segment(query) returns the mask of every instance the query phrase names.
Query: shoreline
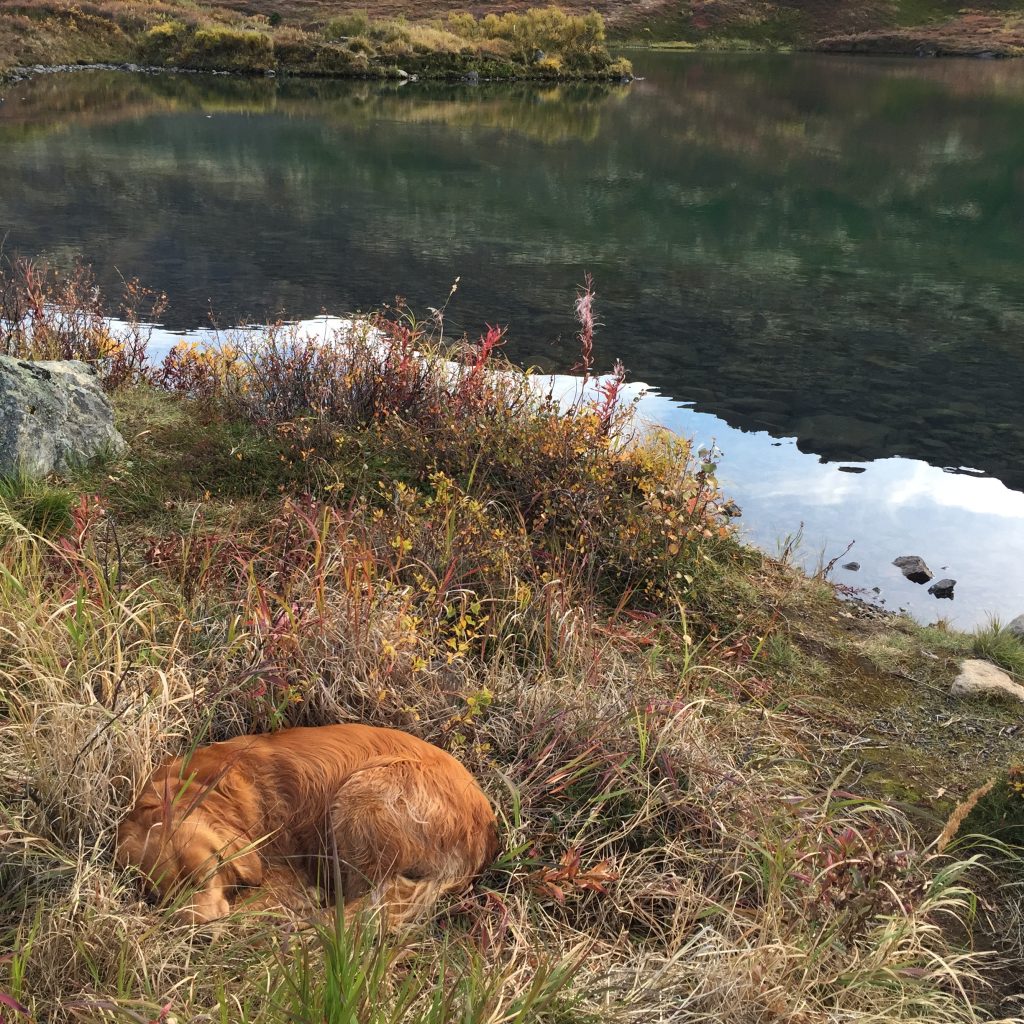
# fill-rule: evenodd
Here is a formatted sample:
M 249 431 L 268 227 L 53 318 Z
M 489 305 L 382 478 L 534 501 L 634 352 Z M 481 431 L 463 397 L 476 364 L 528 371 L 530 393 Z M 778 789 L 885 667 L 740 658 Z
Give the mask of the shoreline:
M 75 63 L 36 64 L 0 69 L 0 84 L 12 84 L 50 75 L 97 71 L 153 75 L 202 75 L 255 79 L 309 79 L 329 81 L 370 81 L 476 83 L 524 83 L 606 82 L 628 84 L 637 80 L 637 75 L 596 73 L 582 76 L 509 75 L 493 76 L 476 72 L 439 74 L 409 73 L 399 67 L 347 73 L 286 70 L 272 70 L 263 72 L 138 64 L 133 62 L 82 62 Z M 878 57 L 922 59 L 1004 61 L 1020 59 L 1024 54 L 986 50 L 976 52 L 942 49 L 917 52 L 908 48 L 878 48 L 870 40 L 825 40 L 822 45 L 812 47 L 792 46 L 736 45 L 678 42 L 622 44 L 624 50 L 663 53 L 696 54 L 810 54 L 830 56 Z
M 411 74 L 400 68 L 394 68 L 348 73 L 283 70 L 259 72 L 148 65 L 125 62 L 91 62 L 83 63 L 35 64 L 0 70 L 0 84 L 12 84 L 50 75 L 98 71 L 153 75 L 203 75 L 252 79 L 311 79 L 329 81 L 365 81 L 477 83 L 511 83 L 534 82 L 538 84 L 576 82 L 605 82 L 628 84 L 636 79 L 634 75 L 602 74 L 557 77 L 533 75 L 491 76 L 472 71 L 465 74 L 432 75 L 420 73 Z
M 666 53 L 721 54 L 814 54 L 830 56 L 897 57 L 912 59 L 933 58 L 975 60 L 1015 60 L 1024 57 L 1024 50 L 1013 52 L 988 49 L 974 50 L 938 47 L 932 48 L 924 44 L 886 47 L 882 44 L 873 42 L 874 36 L 852 38 L 840 37 L 820 41 L 817 45 L 809 46 L 782 44 L 776 46 L 749 44 L 742 40 L 725 40 L 715 43 L 693 43 L 686 41 L 624 44 L 624 50 Z

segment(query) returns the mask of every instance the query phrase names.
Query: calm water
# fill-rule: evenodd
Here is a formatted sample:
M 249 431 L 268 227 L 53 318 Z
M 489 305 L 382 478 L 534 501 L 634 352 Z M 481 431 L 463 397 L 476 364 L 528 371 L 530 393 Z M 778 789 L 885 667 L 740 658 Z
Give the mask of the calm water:
M 627 87 L 489 87 L 302 82 L 84 72 L 0 88 L 0 228 L 7 250 L 92 261 L 107 288 L 133 275 L 170 295 L 168 327 L 179 332 L 202 326 L 213 308 L 221 322 L 368 309 L 402 294 L 420 309 L 443 302 L 456 276 L 462 284 L 447 313 L 451 328 L 475 330 L 485 321 L 511 324 L 510 356 L 554 370 L 573 364 L 571 299 L 586 270 L 595 278 L 603 324 L 597 351 L 603 366 L 619 355 L 637 378 L 658 389 L 645 413 L 723 449 L 722 476 L 742 507 L 747 534 L 769 548 L 803 524 L 807 561 L 850 550 L 862 570 L 835 574 L 927 619 L 946 614 L 964 625 L 1024 608 L 1024 62 L 848 60 L 836 57 L 637 54 L 635 64 L 646 79 Z M 921 553 L 937 574 L 959 580 L 954 602 L 938 601 L 897 574 L 892 557 Z

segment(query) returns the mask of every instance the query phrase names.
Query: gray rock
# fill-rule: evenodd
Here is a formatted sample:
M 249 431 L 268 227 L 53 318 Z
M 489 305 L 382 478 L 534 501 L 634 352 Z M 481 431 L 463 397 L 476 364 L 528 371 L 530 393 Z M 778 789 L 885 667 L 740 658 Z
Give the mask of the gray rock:
M 1004 629 L 1024 642 L 1024 613 L 1013 619 Z
M 23 473 L 33 477 L 68 471 L 74 465 L 104 453 L 121 451 L 127 446 L 114 425 L 112 408 L 101 387 L 95 370 L 81 361 L 28 362 L 0 355 L 0 475 Z
M 893 564 L 900 568 L 905 578 L 919 584 L 923 584 L 933 579 L 933 574 L 921 557 L 917 556 L 902 556 L 895 559 Z
M 860 570 L 861 567 L 859 562 L 854 561 L 846 563 L 841 567 L 846 570 L 855 572 Z
M 942 599 L 953 599 L 956 581 L 948 578 L 939 580 L 928 589 L 928 592 L 937 598 Z
M 954 696 L 988 695 L 1005 696 L 1024 701 L 1024 685 L 1014 682 L 1008 674 L 991 663 L 983 660 L 969 659 L 963 662 L 960 673 L 953 682 L 950 693 Z
M 480 81 L 480 76 L 478 72 L 473 70 L 466 74 L 464 79 L 467 83 L 474 84 L 478 84 Z

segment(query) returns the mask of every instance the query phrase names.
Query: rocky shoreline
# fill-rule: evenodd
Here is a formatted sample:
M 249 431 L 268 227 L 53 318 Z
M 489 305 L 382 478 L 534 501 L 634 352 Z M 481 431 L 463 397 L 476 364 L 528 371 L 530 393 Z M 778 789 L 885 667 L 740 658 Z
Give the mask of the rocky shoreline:
M 529 76 L 493 77 L 474 71 L 458 76 L 435 76 L 409 73 L 399 68 L 359 73 L 317 73 L 305 71 L 281 71 L 249 72 L 233 70 L 205 70 L 172 66 L 164 67 L 131 63 L 116 63 L 98 62 L 94 63 L 18 66 L 6 70 L 0 69 L 0 84 L 12 84 L 48 75 L 95 71 L 156 75 L 208 75 L 226 77 L 257 78 L 313 78 L 328 79 L 415 82 L 421 79 L 431 81 L 459 81 L 469 84 L 500 82 L 549 81 Z M 628 84 L 636 78 L 631 73 L 597 80 L 603 80 Z

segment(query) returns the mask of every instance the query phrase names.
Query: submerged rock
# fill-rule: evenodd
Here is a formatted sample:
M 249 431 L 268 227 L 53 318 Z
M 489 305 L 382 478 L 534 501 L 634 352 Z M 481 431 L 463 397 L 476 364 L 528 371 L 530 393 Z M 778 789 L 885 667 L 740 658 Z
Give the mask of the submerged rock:
M 843 564 L 842 568 L 846 570 L 854 572 L 859 571 L 861 567 L 859 562 L 853 561 Z
M 121 451 L 125 446 L 124 440 L 115 427 L 111 405 L 102 390 L 95 369 L 80 361 L 49 361 L 31 362 L 0 355 L 0 477 L 22 473 L 34 477 L 67 471 L 75 465 L 108 451 Z
M 946 578 L 938 581 L 929 588 L 928 592 L 937 598 L 942 599 L 953 599 L 956 580 Z
M 895 559 L 893 564 L 900 568 L 905 578 L 919 584 L 923 584 L 933 579 L 933 574 L 921 557 L 917 556 L 902 556 Z
M 1024 702 L 1024 685 L 1017 683 L 1005 672 L 990 662 L 977 659 L 968 659 L 963 662 L 960 673 L 953 682 L 950 693 L 954 696 L 988 695 L 1007 696 Z

